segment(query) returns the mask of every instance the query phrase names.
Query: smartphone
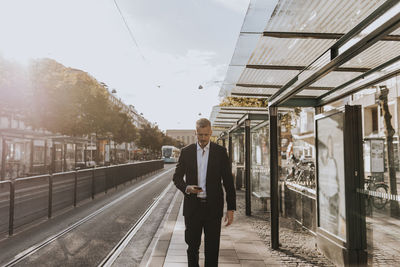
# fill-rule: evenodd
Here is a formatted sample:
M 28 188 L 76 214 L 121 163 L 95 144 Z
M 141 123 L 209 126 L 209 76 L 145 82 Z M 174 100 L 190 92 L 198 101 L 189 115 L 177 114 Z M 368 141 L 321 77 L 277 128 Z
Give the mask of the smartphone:
M 202 187 L 196 186 L 194 186 L 194 189 L 198 190 L 202 190 Z

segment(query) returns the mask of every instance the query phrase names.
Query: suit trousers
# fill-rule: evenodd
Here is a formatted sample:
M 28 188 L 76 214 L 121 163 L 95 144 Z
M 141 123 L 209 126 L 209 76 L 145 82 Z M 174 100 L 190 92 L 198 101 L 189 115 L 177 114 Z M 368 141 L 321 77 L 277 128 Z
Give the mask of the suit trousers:
M 191 216 L 185 216 L 185 241 L 188 246 L 187 252 L 188 264 L 189 267 L 199 267 L 199 249 L 201 242 L 202 232 L 204 228 L 204 239 L 205 267 L 218 267 L 218 260 L 220 240 L 221 224 L 221 217 L 214 217 L 209 215 L 206 202 L 201 202 L 199 210 L 194 212 Z

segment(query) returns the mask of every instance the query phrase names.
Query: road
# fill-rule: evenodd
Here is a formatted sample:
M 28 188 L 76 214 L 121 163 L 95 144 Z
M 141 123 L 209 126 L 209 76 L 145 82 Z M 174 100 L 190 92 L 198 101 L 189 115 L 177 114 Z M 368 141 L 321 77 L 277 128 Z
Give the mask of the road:
M 97 266 L 141 216 L 153 202 L 171 183 L 174 165 L 165 165 L 164 169 L 154 175 L 127 187 L 110 193 L 98 199 L 38 225 L 0 242 L 0 265 L 4 265 L 20 253 L 38 244 L 50 236 L 60 232 L 67 227 L 112 202 L 117 202 L 89 220 L 45 246 L 16 264 L 16 266 Z M 140 247 L 133 257 L 134 262 L 139 262 L 167 209 L 176 191 L 175 187 L 171 186 L 168 192 L 156 208 L 156 215 L 152 220 L 153 227 L 146 227 L 147 233 L 140 235 L 147 237 L 147 241 L 143 239 L 139 240 Z M 134 189 L 144 185 L 138 190 Z M 151 181 L 156 176 L 160 177 Z

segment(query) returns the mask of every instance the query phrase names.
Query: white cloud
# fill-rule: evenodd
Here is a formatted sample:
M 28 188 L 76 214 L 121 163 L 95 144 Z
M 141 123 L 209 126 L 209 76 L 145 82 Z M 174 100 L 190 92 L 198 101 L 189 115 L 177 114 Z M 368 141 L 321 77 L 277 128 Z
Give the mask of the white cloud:
M 139 112 L 143 112 L 146 118 L 153 122 L 157 122 L 162 129 L 181 128 L 192 128 L 200 112 L 205 117 L 209 116 L 212 106 L 219 103 L 218 95 L 220 84 L 213 82 L 223 80 L 249 0 L 171 0 L 137 1 L 119 0 L 118 3 L 140 47 L 140 51 L 133 43 L 120 15 L 112 1 L 106 0 L 35 0 L 0 0 L 0 53 L 6 57 L 21 60 L 40 57 L 50 57 L 69 67 L 85 70 L 100 81 L 117 90 L 117 94 L 125 103 L 134 105 Z M 197 89 L 201 83 L 203 90 Z
M 203 117 L 208 117 L 211 110 L 210 106 L 218 104 L 218 100 L 219 84 L 213 82 L 223 79 L 227 67 L 223 65 L 215 65 L 212 62 L 216 52 L 193 50 L 189 50 L 184 56 L 177 56 L 157 51 L 146 51 L 148 62 L 143 64 L 140 77 L 138 76 L 130 81 L 122 81 L 121 86 L 117 86 L 119 95 L 128 102 L 130 102 L 151 121 L 156 121 L 161 129 L 188 128 L 193 128 L 193 124 L 198 118 L 200 112 Z M 123 84 L 135 84 L 131 87 L 123 87 Z M 204 87 L 203 91 L 198 89 L 200 83 Z

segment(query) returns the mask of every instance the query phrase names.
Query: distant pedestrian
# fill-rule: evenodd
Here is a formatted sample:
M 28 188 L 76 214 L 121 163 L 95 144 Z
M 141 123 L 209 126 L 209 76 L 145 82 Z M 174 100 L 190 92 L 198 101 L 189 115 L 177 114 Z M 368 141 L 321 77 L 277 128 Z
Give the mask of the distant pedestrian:
M 222 183 L 226 193 L 227 211 L 225 219 L 226 226 L 232 224 L 236 207 L 236 196 L 230 163 L 225 148 L 209 141 L 212 133 L 210 121 L 204 118 L 196 121 L 196 128 L 197 142 L 183 148 L 174 173 L 173 180 L 177 188 L 184 193 L 184 198 L 183 215 L 185 219 L 185 241 L 188 245 L 187 254 L 189 267 L 199 267 L 199 249 L 201 242 L 202 231 L 204 230 L 205 240 L 205 267 L 209 267 L 218 266 L 218 259 L 220 239 L 221 224 L 221 220 L 223 216 L 224 198 Z

